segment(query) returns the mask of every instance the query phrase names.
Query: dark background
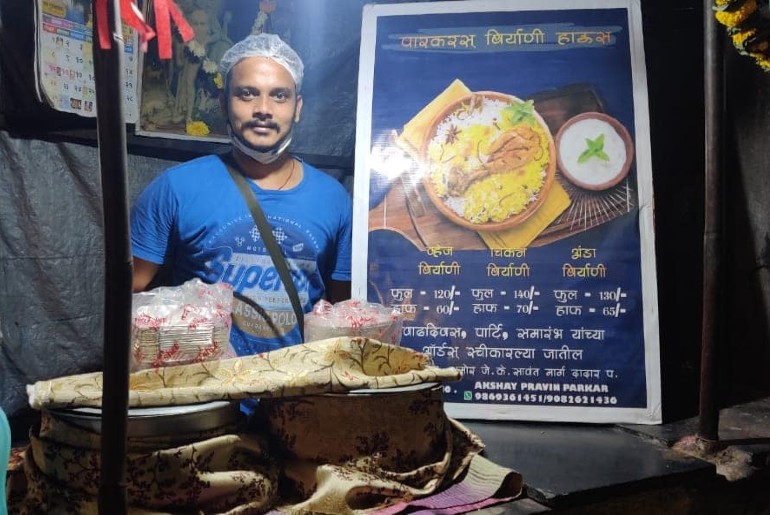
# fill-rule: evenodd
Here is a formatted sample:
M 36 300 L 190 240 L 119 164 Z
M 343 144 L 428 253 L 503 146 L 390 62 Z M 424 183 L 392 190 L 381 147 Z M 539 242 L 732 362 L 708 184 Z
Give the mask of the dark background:
M 34 41 L 32 1 L 0 0 L 0 330 L 0 406 L 17 422 L 29 414 L 23 385 L 42 379 L 101 368 L 103 296 L 103 243 L 101 189 L 96 152 L 95 121 L 55 112 L 36 101 L 32 70 Z M 704 184 L 703 3 L 684 1 L 642 1 L 651 130 L 664 422 L 697 415 L 701 329 Z M 726 161 L 723 172 L 725 277 L 719 289 L 721 332 L 718 340 L 719 400 L 725 406 L 765 396 L 770 392 L 768 326 L 770 239 L 770 184 L 766 138 L 770 112 L 768 75 L 726 43 Z M 289 30 L 290 40 L 306 62 L 305 109 L 293 150 L 351 187 L 354 174 L 355 114 L 362 1 L 277 0 L 274 31 Z M 172 163 L 225 148 L 219 145 L 128 136 L 129 194 L 132 200 L 157 173 Z

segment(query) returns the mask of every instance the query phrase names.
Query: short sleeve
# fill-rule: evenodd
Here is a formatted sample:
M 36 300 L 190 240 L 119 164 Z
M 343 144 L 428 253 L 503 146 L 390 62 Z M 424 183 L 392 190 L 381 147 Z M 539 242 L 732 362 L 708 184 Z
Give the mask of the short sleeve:
M 168 179 L 168 174 L 163 174 L 152 181 L 136 200 L 131 210 L 130 223 L 132 250 L 134 256 L 159 265 L 164 264 L 169 253 L 173 229 L 178 211 L 178 200 L 174 194 Z
M 352 239 L 352 202 L 350 197 L 345 190 L 341 204 L 340 225 L 338 234 L 336 254 L 336 261 L 332 271 L 331 278 L 338 281 L 351 281 Z

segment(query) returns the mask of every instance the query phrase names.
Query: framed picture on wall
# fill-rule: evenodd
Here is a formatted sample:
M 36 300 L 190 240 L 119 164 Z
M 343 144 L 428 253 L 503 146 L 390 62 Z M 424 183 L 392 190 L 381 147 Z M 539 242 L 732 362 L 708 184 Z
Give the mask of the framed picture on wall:
M 161 59 L 158 54 L 157 40 L 152 40 L 141 66 L 140 101 L 139 118 L 134 133 L 143 136 L 222 142 L 229 142 L 225 120 L 219 104 L 219 93 L 223 85 L 223 78 L 218 70 L 219 60 L 233 44 L 251 33 L 271 32 L 271 16 L 278 7 L 276 0 L 263 0 L 259 2 L 240 0 L 178 0 L 177 4 L 194 32 L 194 38 L 185 43 L 176 30 L 172 34 L 172 59 Z M 145 7 L 145 18 L 155 27 L 152 0 Z

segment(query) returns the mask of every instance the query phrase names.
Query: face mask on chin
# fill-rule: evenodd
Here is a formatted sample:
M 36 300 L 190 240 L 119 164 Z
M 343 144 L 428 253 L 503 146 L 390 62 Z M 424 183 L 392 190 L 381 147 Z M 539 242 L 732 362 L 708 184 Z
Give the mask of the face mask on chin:
M 267 151 L 260 151 L 250 146 L 238 136 L 234 134 L 229 123 L 227 126 L 228 134 L 234 147 L 250 158 L 262 164 L 269 164 L 275 161 L 286 151 L 292 140 L 292 131 L 289 132 L 278 145 Z

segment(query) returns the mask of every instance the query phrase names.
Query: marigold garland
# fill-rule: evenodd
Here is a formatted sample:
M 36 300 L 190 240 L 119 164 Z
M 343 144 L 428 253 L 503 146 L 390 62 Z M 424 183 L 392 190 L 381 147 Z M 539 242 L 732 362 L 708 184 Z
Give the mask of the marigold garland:
M 205 88 L 215 94 L 223 87 L 223 81 L 218 68 L 218 64 L 207 57 L 205 47 L 194 39 L 185 44 L 184 50 L 188 60 L 192 63 L 201 63 L 201 69 L 206 75 L 206 81 Z
M 265 32 L 270 14 L 274 12 L 276 8 L 275 0 L 261 0 L 259 3 L 259 11 L 251 30 L 249 34 L 256 35 Z
M 716 20 L 725 26 L 734 46 L 740 54 L 751 57 L 764 71 L 770 71 L 770 17 L 767 13 L 767 0 L 715 0 L 714 8 Z
M 191 121 L 186 124 L 185 130 L 187 134 L 193 136 L 206 136 L 210 133 L 210 129 L 206 123 L 202 121 Z

